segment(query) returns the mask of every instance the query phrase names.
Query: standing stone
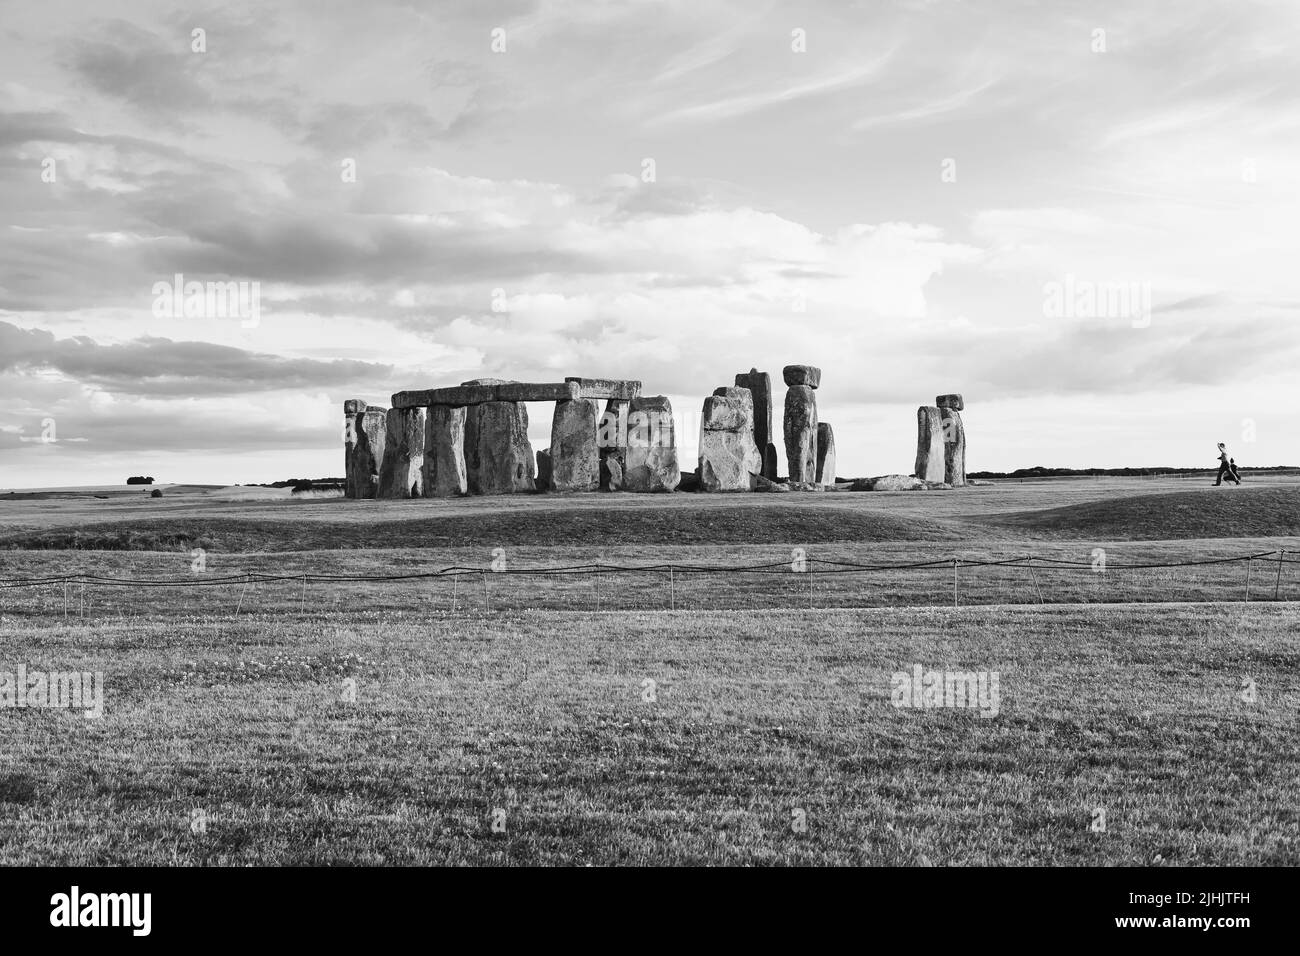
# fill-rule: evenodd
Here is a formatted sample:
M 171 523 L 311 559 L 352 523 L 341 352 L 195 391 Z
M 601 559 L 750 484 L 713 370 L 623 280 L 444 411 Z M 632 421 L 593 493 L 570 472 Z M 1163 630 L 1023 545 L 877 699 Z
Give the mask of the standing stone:
M 816 397 L 813 387 L 808 385 L 793 385 L 787 391 L 784 410 L 784 436 L 789 469 L 789 482 L 816 482 L 818 427 Z
M 600 489 L 606 491 L 618 491 L 623 490 L 629 427 L 629 400 L 609 399 L 596 435 L 600 454 Z
M 832 485 L 836 483 L 836 472 L 837 466 L 834 433 L 831 425 L 827 423 L 818 423 L 817 455 L 817 482 L 821 484 Z
M 754 408 L 753 421 L 754 439 L 759 449 L 764 455 L 763 476 L 769 480 L 775 479 L 778 465 L 776 460 L 773 430 L 773 409 L 771 375 L 753 368 L 749 373 L 736 374 L 735 381 L 736 386 L 750 390 Z M 768 455 L 769 448 L 773 454 Z
M 352 499 L 357 498 L 357 484 L 354 468 L 354 459 L 358 430 L 358 416 L 364 413 L 366 405 L 363 400 L 351 399 L 344 402 L 345 485 L 345 497 Z
M 953 406 L 940 405 L 940 413 L 944 439 L 945 461 L 945 482 L 955 487 L 963 487 L 966 483 L 965 473 L 966 441 L 961 413 Z
M 387 410 L 377 406 L 366 406 L 364 411 L 358 414 L 355 420 L 351 462 L 348 474 L 351 480 L 353 497 L 360 499 L 373 499 L 377 496 L 386 435 Z
M 703 409 L 699 459 L 700 491 L 756 491 L 764 462 L 753 437 L 753 400 L 747 388 L 718 389 L 719 394 L 706 398 Z
M 820 387 L 822 373 L 820 368 L 807 365 L 790 365 L 783 368 L 783 378 L 787 387 L 806 386 L 815 390 Z
M 964 410 L 964 400 L 961 394 L 939 395 L 936 400 L 936 405 L 941 408 L 949 408 L 959 412 Z
M 556 401 L 552 427 L 550 453 L 551 478 L 550 489 L 559 492 L 594 491 L 600 488 L 600 456 L 597 442 L 600 413 L 599 404 L 590 398 Z
M 427 409 L 424 469 L 424 493 L 426 497 L 452 497 L 467 494 L 468 490 L 465 454 L 465 441 L 467 410 L 464 406 L 434 405 Z
M 640 396 L 631 401 L 628 416 L 627 442 L 623 476 L 623 489 L 630 492 L 646 493 L 673 492 L 682 480 L 675 436 L 675 423 L 670 402 L 666 396 Z
M 422 497 L 426 434 L 426 414 L 424 408 L 390 408 L 386 414 L 386 434 L 377 497 L 398 499 Z
M 528 436 L 528 416 L 525 404 L 513 402 L 488 402 L 467 407 L 465 433 L 465 459 L 469 494 L 486 495 L 517 493 L 535 491 L 536 464 Z
M 537 473 L 535 481 L 536 488 L 540 492 L 545 492 L 551 490 L 552 469 L 551 464 L 551 452 L 539 449 L 536 453 L 537 463 Z
M 945 455 L 943 430 L 939 408 L 935 406 L 920 406 L 917 413 L 918 429 L 918 446 L 914 473 L 917 478 L 931 482 L 942 483 L 945 478 Z

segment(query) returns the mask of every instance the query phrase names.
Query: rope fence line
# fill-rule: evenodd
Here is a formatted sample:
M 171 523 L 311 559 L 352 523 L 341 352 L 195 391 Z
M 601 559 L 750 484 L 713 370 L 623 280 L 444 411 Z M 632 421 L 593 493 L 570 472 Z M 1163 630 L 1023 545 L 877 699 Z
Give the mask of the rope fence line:
M 488 575 L 569 575 L 615 573 L 667 573 L 675 588 L 675 574 L 792 574 L 790 560 L 755 565 L 725 566 L 666 563 L 643 565 L 586 564 L 554 567 L 489 569 L 457 565 L 437 570 L 399 574 L 328 574 L 305 572 L 283 574 L 249 571 L 223 576 L 210 576 L 204 572 L 176 578 L 124 578 L 78 572 L 38 577 L 0 579 L 0 589 L 62 584 L 66 588 L 72 584 L 112 587 L 181 588 L 281 582 L 324 583 L 372 583 L 481 576 L 486 593 Z M 1098 570 L 1093 562 L 1034 556 L 990 560 L 950 557 L 915 562 L 871 564 L 807 557 L 805 571 L 792 572 L 812 574 L 814 565 L 824 566 L 815 573 L 823 575 L 852 574 L 953 567 L 956 593 L 956 572 L 963 567 L 1010 567 L 1030 570 L 1037 588 L 1037 571 Z M 1255 561 L 1274 559 L 1277 566 L 1274 593 L 1278 594 L 1283 566 L 1300 565 L 1300 553 L 1283 550 L 1176 562 L 1106 563 L 1101 573 L 1139 570 L 1210 566 L 1247 562 L 1249 576 Z

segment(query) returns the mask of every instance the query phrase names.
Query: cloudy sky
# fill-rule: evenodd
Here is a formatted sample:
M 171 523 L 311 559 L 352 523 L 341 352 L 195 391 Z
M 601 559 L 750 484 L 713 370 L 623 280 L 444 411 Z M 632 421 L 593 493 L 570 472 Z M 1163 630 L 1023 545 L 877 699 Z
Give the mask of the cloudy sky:
M 806 362 L 824 368 L 820 415 L 836 427 L 842 476 L 911 471 L 916 407 L 945 392 L 964 392 L 972 470 L 1032 466 L 1214 465 L 1214 441 L 1226 440 L 1241 464 L 1300 464 L 1294 409 L 1300 349 L 1300 3 L 1278 2 L 1033 2 L 961 0 L 786 3 L 556 0 L 225 3 L 209 7 L 160 2 L 2 2 L 0 21 L 0 487 L 111 483 L 142 472 L 164 481 L 247 482 L 341 474 L 341 401 L 489 376 L 550 382 L 571 375 L 638 378 L 696 423 L 702 398 L 743 370 Z M 155 284 L 185 281 L 260 283 L 260 318 L 155 314 Z M 550 409 L 532 405 L 534 442 L 545 445 Z

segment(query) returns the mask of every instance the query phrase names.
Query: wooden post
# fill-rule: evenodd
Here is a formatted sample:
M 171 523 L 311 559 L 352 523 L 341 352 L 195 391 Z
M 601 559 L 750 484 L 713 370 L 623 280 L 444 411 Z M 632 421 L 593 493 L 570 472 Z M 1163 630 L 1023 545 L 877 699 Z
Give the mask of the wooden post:
M 1279 552 L 1277 573 L 1275 585 L 1274 601 L 1278 600 L 1280 585 L 1280 581 L 1285 554 L 1288 552 L 1284 549 Z

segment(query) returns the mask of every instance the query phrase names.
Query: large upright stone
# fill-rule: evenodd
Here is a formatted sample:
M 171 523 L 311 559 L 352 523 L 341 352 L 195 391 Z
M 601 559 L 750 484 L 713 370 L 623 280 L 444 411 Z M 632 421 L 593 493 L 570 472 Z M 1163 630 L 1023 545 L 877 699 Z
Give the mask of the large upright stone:
M 426 434 L 426 414 L 424 408 L 392 408 L 386 412 L 386 435 L 377 497 L 400 499 L 422 497 Z
M 736 386 L 749 389 L 752 396 L 754 437 L 759 450 L 764 453 L 763 476 L 769 480 L 775 479 L 778 465 L 774 454 L 770 456 L 766 453 L 769 448 L 774 452 L 772 385 L 770 374 L 753 369 L 748 373 L 738 373 L 735 378 Z
M 551 478 L 550 489 L 559 492 L 596 491 L 600 486 L 600 456 L 597 442 L 600 411 L 598 403 L 590 399 L 572 399 L 556 402 L 552 425 L 550 455 Z
M 675 435 L 675 424 L 671 404 L 667 396 L 639 396 L 631 401 L 628 416 L 627 442 L 622 480 L 623 491 L 644 493 L 673 492 L 682 480 Z
M 945 455 L 943 431 L 939 408 L 935 406 L 920 406 L 917 413 L 918 431 L 918 443 L 914 474 L 917 478 L 927 481 L 941 483 L 945 480 Z
M 535 491 L 535 460 L 528 436 L 528 416 L 526 406 L 521 403 L 505 402 L 489 402 L 467 407 L 465 434 L 465 459 L 469 494 L 484 495 L 517 493 Z
M 551 455 L 549 450 L 539 450 L 536 452 L 537 468 L 535 482 L 536 487 L 539 492 L 545 492 L 551 490 L 552 471 L 551 466 Z
M 945 464 L 945 481 L 954 487 L 961 487 L 966 484 L 965 471 L 966 443 L 963 421 L 959 410 L 951 406 L 939 406 L 944 440 Z
M 763 457 L 754 441 L 752 396 L 747 388 L 724 388 L 705 400 L 703 408 L 698 470 L 701 492 L 756 491 L 763 466 Z
M 357 498 L 357 485 L 354 469 L 354 456 L 357 443 L 358 423 L 358 416 L 365 412 L 366 404 L 363 400 L 351 399 L 344 401 L 345 489 L 345 498 Z
M 788 479 L 792 482 L 816 482 L 818 426 L 816 397 L 813 387 L 806 385 L 795 385 L 788 388 L 784 409 L 784 437 L 789 469 Z
M 820 368 L 808 365 L 790 365 L 783 368 L 783 380 L 788 387 L 805 386 L 816 389 L 820 386 L 822 373 Z
M 377 497 L 386 436 L 387 409 L 376 406 L 366 406 L 365 410 L 356 415 L 354 420 L 350 462 L 346 473 L 348 489 L 344 492 L 350 497 L 361 499 L 371 499 Z
M 618 491 L 623 490 L 629 427 L 629 400 L 609 399 L 601 418 L 597 433 L 597 441 L 600 457 L 600 489 L 606 491 Z
M 424 493 L 426 497 L 452 497 L 466 494 L 468 490 L 465 455 L 467 408 L 444 405 L 434 405 L 427 410 L 424 468 Z
M 817 457 L 817 483 L 831 485 L 835 484 L 837 464 L 834 434 L 831 424 L 825 423 L 818 423 Z

